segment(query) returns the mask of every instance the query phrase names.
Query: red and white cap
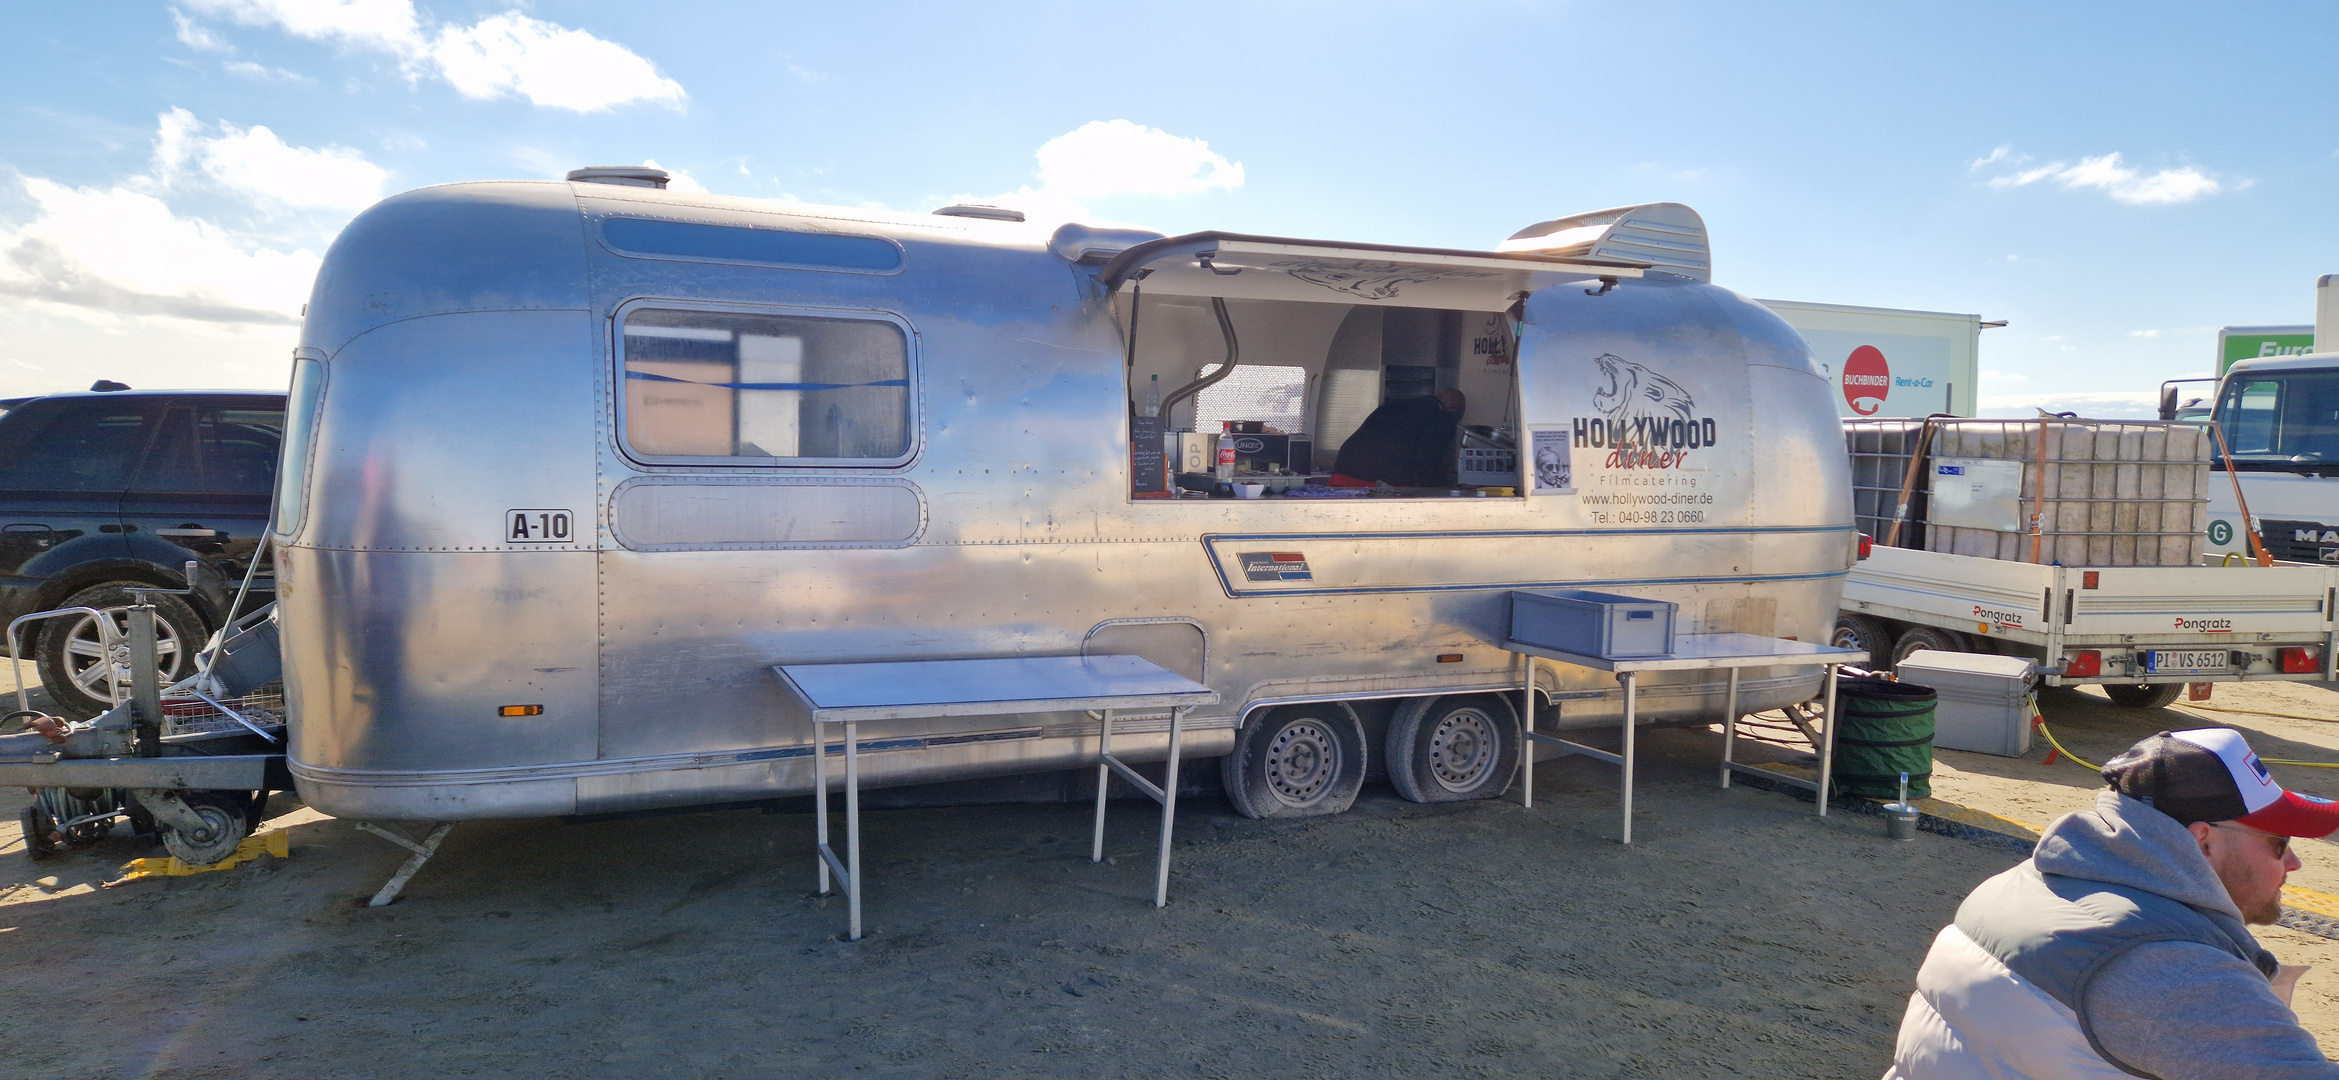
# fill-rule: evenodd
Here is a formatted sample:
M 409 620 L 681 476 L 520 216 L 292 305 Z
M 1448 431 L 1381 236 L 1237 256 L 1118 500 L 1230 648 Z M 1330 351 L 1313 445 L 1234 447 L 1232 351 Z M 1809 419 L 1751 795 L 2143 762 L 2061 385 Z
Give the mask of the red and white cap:
M 2273 778 L 2239 733 L 2224 727 L 2155 734 L 2114 758 L 2103 767 L 2102 776 L 2116 790 L 2146 802 L 2184 824 L 2199 821 L 2233 821 L 2273 835 L 2320 838 L 2339 830 L 2339 803 L 2286 791 Z

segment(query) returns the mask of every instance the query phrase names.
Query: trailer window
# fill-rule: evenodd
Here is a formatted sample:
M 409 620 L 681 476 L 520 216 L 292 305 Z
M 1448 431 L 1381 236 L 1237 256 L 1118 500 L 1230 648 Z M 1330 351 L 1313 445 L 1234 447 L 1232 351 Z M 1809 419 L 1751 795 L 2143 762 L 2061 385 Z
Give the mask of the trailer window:
M 646 460 L 718 460 L 738 464 L 811 463 L 890 464 L 906 459 L 910 449 L 911 403 L 906 335 L 898 325 L 878 318 L 839 318 L 640 307 L 624 313 L 622 324 L 623 428 L 628 451 Z

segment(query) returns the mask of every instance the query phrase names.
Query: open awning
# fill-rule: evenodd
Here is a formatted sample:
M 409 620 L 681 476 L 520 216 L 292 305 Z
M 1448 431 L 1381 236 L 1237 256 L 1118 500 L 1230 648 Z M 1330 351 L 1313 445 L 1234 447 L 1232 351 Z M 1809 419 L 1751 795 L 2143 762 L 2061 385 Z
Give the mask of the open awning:
M 1138 284 L 1147 294 L 1343 303 L 1457 310 L 1498 311 L 1508 309 L 1525 293 L 1567 282 L 1640 277 L 1645 264 L 1618 260 L 1345 243 L 1207 232 L 1145 242 L 1114 255 L 1099 272 L 1100 280 L 1113 292 Z

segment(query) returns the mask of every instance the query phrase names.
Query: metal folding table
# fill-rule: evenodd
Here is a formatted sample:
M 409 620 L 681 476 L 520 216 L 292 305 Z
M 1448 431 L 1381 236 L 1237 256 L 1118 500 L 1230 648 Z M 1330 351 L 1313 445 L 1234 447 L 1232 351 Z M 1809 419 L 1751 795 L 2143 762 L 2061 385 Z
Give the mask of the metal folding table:
M 783 686 L 806 706 L 813 722 L 820 894 L 828 895 L 832 873 L 842 882 L 848 899 L 851 940 L 862 938 L 862 876 L 859 823 L 858 723 L 869 721 L 1080 711 L 1099 712 L 1101 724 L 1092 862 L 1102 862 L 1107 780 L 1115 772 L 1162 805 L 1155 902 L 1165 906 L 1184 717 L 1190 707 L 1219 701 L 1217 692 L 1133 655 L 1096 655 L 852 663 L 774 665 Z M 1114 711 L 1165 707 L 1171 710 L 1165 784 L 1156 786 L 1112 754 Z M 842 726 L 847 856 L 841 861 L 830 844 L 827 725 Z
M 1638 674 L 1650 671 L 1728 669 L 1722 783 L 1727 788 L 1731 770 L 1759 772 L 1767 779 L 1815 790 L 1819 815 L 1825 816 L 1835 734 L 1835 674 L 1838 666 L 1866 661 L 1865 651 L 1756 635 L 1729 633 L 1674 636 L 1674 652 L 1668 656 L 1624 659 L 1572 653 L 1507 639 L 1501 647 L 1523 657 L 1522 712 L 1527 743 L 1522 758 L 1524 804 L 1532 808 L 1534 745 L 1549 745 L 1622 767 L 1622 843 L 1631 844 Z M 1733 760 L 1740 674 L 1745 667 L 1820 666 L 1826 670 L 1822 727 L 1818 740 L 1819 771 L 1816 783 L 1756 769 Z M 1615 673 L 1624 693 L 1621 754 L 1534 731 L 1534 658 Z

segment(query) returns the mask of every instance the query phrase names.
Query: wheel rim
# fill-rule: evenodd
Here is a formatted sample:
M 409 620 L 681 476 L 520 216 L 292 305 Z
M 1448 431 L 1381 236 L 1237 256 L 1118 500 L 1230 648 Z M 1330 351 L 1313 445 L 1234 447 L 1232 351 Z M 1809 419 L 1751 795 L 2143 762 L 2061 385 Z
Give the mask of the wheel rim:
M 209 803 L 190 803 L 188 809 L 204 822 L 204 832 L 191 836 L 174 829 L 165 833 L 165 847 L 174 855 L 192 865 L 211 865 L 233 853 L 243 837 L 242 821 L 227 808 Z
M 86 616 L 73 622 L 65 642 L 64 655 L 67 679 L 73 689 L 89 700 L 109 706 L 129 693 L 131 678 L 131 652 L 129 644 L 129 609 L 128 605 L 99 608 L 114 624 L 118 641 L 110 651 L 104 646 L 96 619 Z M 158 616 L 155 620 L 158 681 L 166 686 L 178 678 L 183 650 L 179 635 L 169 621 Z
M 1428 748 L 1431 775 L 1440 786 L 1451 792 L 1465 792 L 1480 785 L 1494 765 L 1500 738 L 1492 717 L 1478 708 L 1462 708 L 1446 714 L 1431 732 Z
M 1290 806 L 1304 807 L 1322 799 L 1329 791 L 1340 770 L 1342 759 L 1341 748 L 1331 729 L 1320 720 L 1302 719 L 1290 723 L 1275 734 L 1267 749 L 1265 769 L 1268 786 L 1278 801 Z
M 1830 644 L 1838 648 L 1862 648 L 1864 644 L 1857 633 L 1848 627 L 1839 626 L 1834 629 Z

